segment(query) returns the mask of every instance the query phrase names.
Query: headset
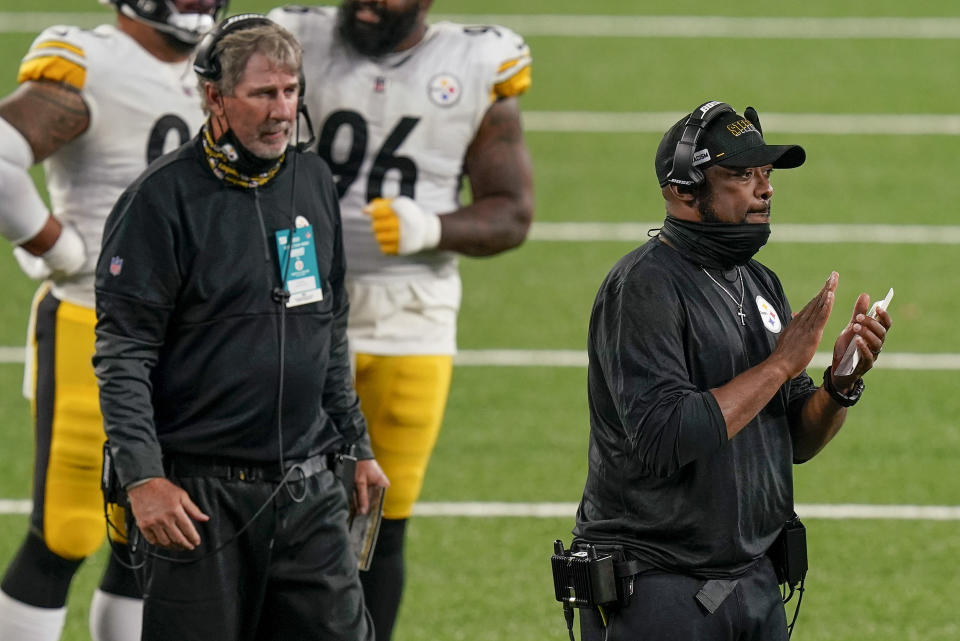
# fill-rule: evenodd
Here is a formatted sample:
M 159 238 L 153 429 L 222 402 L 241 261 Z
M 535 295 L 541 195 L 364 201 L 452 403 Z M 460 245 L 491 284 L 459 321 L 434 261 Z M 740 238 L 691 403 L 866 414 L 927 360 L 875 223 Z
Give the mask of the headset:
M 196 49 L 195 58 L 193 67 L 195 72 L 203 78 L 213 81 L 220 80 L 222 73 L 220 62 L 216 54 L 216 47 L 223 38 L 229 33 L 259 26 L 264 26 L 274 24 L 265 15 L 253 13 L 246 13 L 232 16 L 222 21 L 205 35 Z
M 692 111 L 686 122 L 680 139 L 677 144 L 672 166 L 666 178 L 666 182 L 687 187 L 692 187 L 702 184 L 705 179 L 703 173 L 694 164 L 694 158 L 697 142 L 711 122 L 724 113 L 735 113 L 734 109 L 726 103 L 715 101 L 709 101 L 699 106 Z
M 222 69 L 216 53 L 216 47 L 223 38 L 230 33 L 259 26 L 276 24 L 271 20 L 262 14 L 252 13 L 246 13 L 229 17 L 220 23 L 213 29 L 207 33 L 197 47 L 193 66 L 195 73 L 204 78 L 215 82 L 220 80 L 222 76 Z M 299 89 L 297 106 L 298 118 L 301 114 L 305 121 L 308 133 L 307 141 L 296 143 L 297 151 L 305 151 L 316 141 L 313 125 L 305 103 L 306 80 L 301 66 L 298 75 Z M 299 128 L 296 137 L 299 139 Z

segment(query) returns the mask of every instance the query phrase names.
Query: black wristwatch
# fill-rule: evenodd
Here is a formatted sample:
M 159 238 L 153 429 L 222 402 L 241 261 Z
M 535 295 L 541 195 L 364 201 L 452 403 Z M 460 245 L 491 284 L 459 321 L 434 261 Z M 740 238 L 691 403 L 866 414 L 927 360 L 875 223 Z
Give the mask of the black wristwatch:
M 855 382 L 852 391 L 848 394 L 844 394 L 839 391 L 833 386 L 832 375 L 832 366 L 828 366 L 824 371 L 823 380 L 823 388 L 837 404 L 843 407 L 848 407 L 852 406 L 858 402 L 865 387 L 862 377 Z

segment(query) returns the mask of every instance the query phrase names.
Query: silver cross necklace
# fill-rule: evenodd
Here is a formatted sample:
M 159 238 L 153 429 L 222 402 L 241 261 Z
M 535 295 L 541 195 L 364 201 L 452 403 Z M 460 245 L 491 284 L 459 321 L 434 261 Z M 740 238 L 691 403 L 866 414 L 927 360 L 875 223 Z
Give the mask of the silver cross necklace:
M 745 319 L 746 316 L 743 311 L 743 305 L 745 293 L 745 286 L 743 282 L 741 270 L 739 266 L 736 267 L 741 287 L 740 297 L 739 301 L 735 298 L 733 294 L 724 287 L 701 265 L 702 271 L 737 305 L 738 309 L 737 315 L 740 317 L 741 325 L 746 326 Z

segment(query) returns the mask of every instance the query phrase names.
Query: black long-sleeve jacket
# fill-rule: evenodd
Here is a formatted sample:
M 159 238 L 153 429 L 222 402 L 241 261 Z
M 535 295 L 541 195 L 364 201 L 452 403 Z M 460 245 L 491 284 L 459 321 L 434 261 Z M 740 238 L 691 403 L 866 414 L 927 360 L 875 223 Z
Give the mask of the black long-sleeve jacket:
M 723 415 L 711 391 L 768 358 L 793 314 L 779 280 L 772 271 L 753 259 L 740 268 L 742 281 L 725 283 L 742 302 L 743 322 L 737 304 L 695 261 L 656 237 L 622 258 L 607 276 L 597 295 L 590 319 L 588 385 L 591 424 L 588 474 L 574 532 L 578 542 L 623 545 L 628 555 L 660 569 L 710 578 L 737 577 L 766 552 L 793 511 L 793 494 L 791 425 L 797 425 L 804 405 L 817 388 L 805 372 L 784 384 L 758 415 L 732 439 L 728 439 Z
M 240 188 L 220 181 L 207 165 L 199 137 L 157 162 L 123 193 L 108 218 L 96 274 L 96 352 L 94 359 L 106 431 L 121 483 L 125 485 L 145 477 L 163 476 L 162 455 L 179 454 L 225 457 L 261 464 L 284 459 L 303 458 L 355 443 L 360 458 L 371 458 L 366 427 L 352 383 L 346 335 L 348 304 L 343 284 L 345 268 L 338 203 L 329 168 L 318 156 L 288 151 L 280 172 L 259 188 Z M 286 309 L 273 293 L 281 284 L 275 232 L 293 229 L 299 216 L 312 225 L 323 299 Z

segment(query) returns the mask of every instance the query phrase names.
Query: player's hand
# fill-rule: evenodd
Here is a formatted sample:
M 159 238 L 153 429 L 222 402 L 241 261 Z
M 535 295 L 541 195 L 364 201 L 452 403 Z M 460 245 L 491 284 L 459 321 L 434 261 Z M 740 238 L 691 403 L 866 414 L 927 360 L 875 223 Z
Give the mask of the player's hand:
M 441 232 L 440 217 L 436 214 L 425 211 L 413 200 L 405 196 L 390 199 L 380 198 L 374 199 L 364 208 L 364 212 L 371 217 L 371 226 L 382 253 L 394 255 L 407 255 L 435 248 L 439 245 Z
M 369 509 L 369 488 L 375 486 L 386 488 L 390 486 L 390 482 L 375 459 L 357 460 L 354 479 L 355 483 L 355 490 L 357 497 L 357 508 L 360 514 L 366 514 Z
M 193 550 L 202 541 L 192 521 L 207 522 L 210 517 L 201 511 L 184 490 L 165 478 L 154 478 L 127 491 L 130 505 L 138 527 L 148 542 L 159 547 L 178 550 Z
M 21 247 L 14 248 L 14 255 L 22 271 L 29 277 L 35 280 L 57 279 L 75 274 L 82 268 L 86 261 L 86 250 L 84 242 L 76 228 L 69 224 L 62 224 L 60 232 L 54 244 L 45 252 L 38 256 L 31 253 Z
M 850 321 L 841 333 L 834 345 L 832 367 L 832 373 L 837 370 L 850 343 L 855 342 L 859 355 L 859 360 L 852 373 L 846 376 L 833 375 L 832 379 L 835 387 L 843 392 L 850 389 L 856 381 L 872 368 L 876 359 L 882 349 L 886 334 L 892 324 L 892 320 L 887 310 L 878 310 L 875 320 L 867 315 L 870 307 L 870 299 L 866 293 L 862 293 L 856 301 Z
M 832 271 L 825 284 L 818 293 L 803 309 L 796 313 L 784 330 L 771 357 L 776 358 L 788 380 L 797 376 L 805 369 L 812 359 L 822 339 L 823 332 L 833 307 L 839 275 Z

